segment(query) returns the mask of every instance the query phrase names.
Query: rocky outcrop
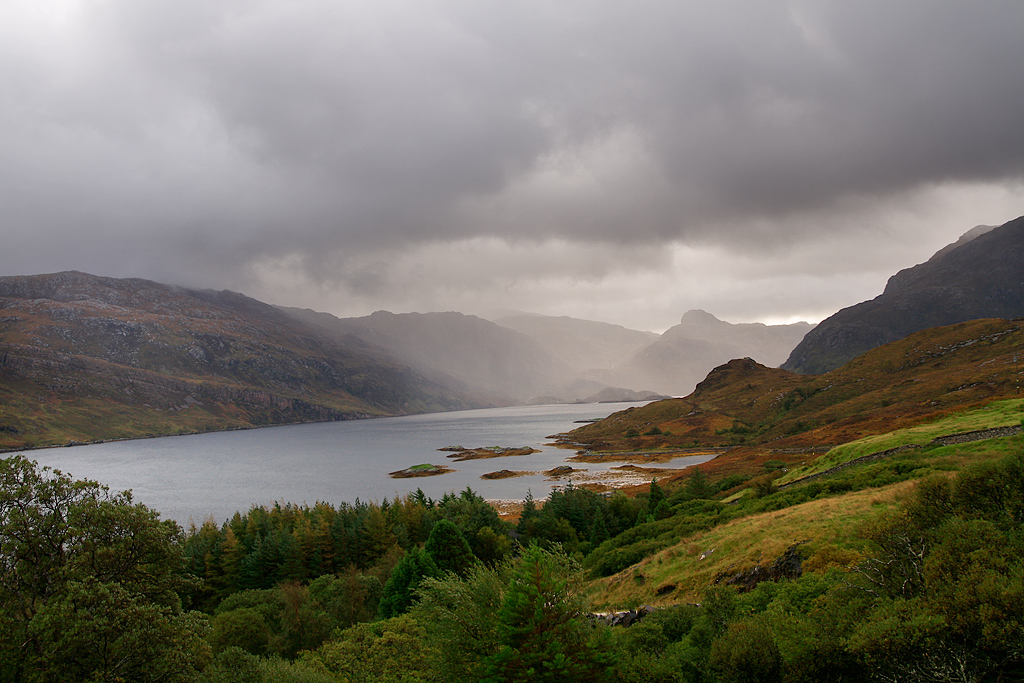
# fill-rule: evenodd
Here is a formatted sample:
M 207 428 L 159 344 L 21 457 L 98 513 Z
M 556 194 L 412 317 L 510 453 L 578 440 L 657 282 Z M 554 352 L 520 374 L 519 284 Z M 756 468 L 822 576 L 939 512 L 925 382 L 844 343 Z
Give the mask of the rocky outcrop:
M 605 613 L 593 613 L 588 616 L 593 620 L 598 623 L 619 627 L 627 627 L 639 622 L 645 617 L 655 611 L 654 607 L 646 605 L 637 609 Z
M 714 584 L 738 586 L 742 591 L 752 590 L 757 584 L 766 581 L 776 581 L 789 578 L 799 578 L 802 574 L 802 564 L 803 556 L 799 548 L 808 541 L 804 541 L 791 546 L 779 557 L 767 565 L 758 564 L 748 569 L 737 571 L 728 570 L 717 575 L 713 581 Z

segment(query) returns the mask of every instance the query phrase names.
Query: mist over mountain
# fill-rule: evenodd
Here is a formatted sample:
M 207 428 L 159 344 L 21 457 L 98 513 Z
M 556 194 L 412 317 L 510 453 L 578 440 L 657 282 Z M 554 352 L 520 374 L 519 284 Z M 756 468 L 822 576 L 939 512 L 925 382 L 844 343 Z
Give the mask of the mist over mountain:
M 496 322 L 533 337 L 547 350 L 561 359 L 577 373 L 574 384 L 560 388 L 557 393 L 584 396 L 595 393 L 603 385 L 638 391 L 650 391 L 664 395 L 686 395 L 715 367 L 731 359 L 750 357 L 768 366 L 779 366 L 813 325 L 805 322 L 772 326 L 759 323 L 731 324 L 701 310 L 691 310 L 682 316 L 680 323 L 660 335 L 628 329 L 618 325 L 561 317 L 521 315 L 498 318 Z
M 0 278 L 0 448 L 278 424 L 546 402 L 642 400 L 687 392 L 714 367 L 734 357 L 751 356 L 770 364 L 803 332 L 800 326 L 731 325 L 702 312 L 691 312 L 663 335 L 566 317 L 514 316 L 500 324 L 456 312 L 394 314 L 382 310 L 366 317 L 341 319 L 327 313 L 276 307 L 234 292 L 190 289 L 139 279 L 115 279 L 74 272 Z
M 494 323 L 529 336 L 538 343 L 549 353 L 577 372 L 608 369 L 659 338 L 657 333 L 634 330 L 618 325 L 563 316 L 558 317 L 524 314 L 495 319 Z
M 732 359 L 751 358 L 766 366 L 775 367 L 783 362 L 793 348 L 813 327 L 810 323 L 802 322 L 785 325 L 766 325 L 762 323 L 727 323 L 702 310 L 691 310 L 682 316 L 680 323 L 663 333 L 660 338 L 637 352 L 614 368 L 615 374 L 628 386 L 643 386 L 661 393 L 679 396 L 688 394 L 714 368 Z
M 478 317 L 454 312 L 396 314 L 380 310 L 368 316 L 342 319 L 328 314 L 298 309 L 284 309 L 290 316 L 316 325 L 339 338 L 354 337 L 383 349 L 423 374 L 440 379 L 453 378 L 469 390 L 489 397 L 497 403 L 507 404 L 523 402 L 568 380 L 572 373 L 568 365 L 548 352 L 532 338 Z
M 529 402 L 533 403 L 616 400 L 643 400 L 651 397 L 687 394 L 712 368 L 734 358 L 750 357 L 768 365 L 778 366 L 812 326 L 803 322 L 790 325 L 731 324 L 703 311 L 688 311 L 679 324 L 662 334 L 628 329 L 623 326 L 568 317 L 521 314 L 499 317 L 493 322 L 455 312 L 394 314 L 382 310 L 361 318 L 341 318 L 304 309 L 283 309 L 290 315 L 341 338 L 351 336 L 383 349 L 423 374 L 443 382 L 455 379 L 463 389 L 501 403 Z
M 940 250 L 926 262 L 900 271 L 890 278 L 883 293 L 873 299 L 841 310 L 820 323 L 793 351 L 783 367 L 799 373 L 814 374 L 826 372 L 867 351 L 883 344 L 901 339 L 916 331 L 981 318 L 1012 318 L 1024 316 L 1024 216 L 995 228 L 979 226 L 966 233 L 956 242 Z

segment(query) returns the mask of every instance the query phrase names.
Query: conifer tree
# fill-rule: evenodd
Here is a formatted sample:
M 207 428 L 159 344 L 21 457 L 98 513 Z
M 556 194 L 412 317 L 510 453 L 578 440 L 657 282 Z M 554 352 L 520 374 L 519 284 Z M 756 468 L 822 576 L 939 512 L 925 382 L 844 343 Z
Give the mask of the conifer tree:
M 590 530 L 590 542 L 595 548 L 610 537 L 604 514 L 601 508 L 597 507 L 595 511 L 593 521 Z
M 418 548 L 413 548 L 399 561 L 385 585 L 379 605 L 379 610 L 382 617 L 387 618 L 398 616 L 407 612 L 414 602 L 414 592 L 425 577 L 435 577 L 441 575 L 434 562 L 428 553 Z
M 666 499 L 664 491 L 658 484 L 656 478 L 651 480 L 649 489 L 648 506 L 648 510 L 651 514 L 656 510 L 659 504 Z
M 434 526 L 430 533 L 424 549 L 434 562 L 438 570 L 442 572 L 450 571 L 462 575 L 476 560 L 467 542 L 459 528 L 452 522 L 446 519 L 441 519 Z
M 516 529 L 520 537 L 526 539 L 533 538 L 536 522 L 540 515 L 535 500 L 532 495 L 532 491 L 528 490 Z
M 579 570 L 570 557 L 547 552 L 535 545 L 525 551 L 513 573 L 498 613 L 501 646 L 498 652 L 484 659 L 485 683 L 525 683 L 604 680 L 611 661 L 607 646 L 594 641 L 603 631 L 595 632 L 585 619 L 581 595 Z
M 687 482 L 685 489 L 686 494 L 693 499 L 711 498 L 712 492 L 712 488 L 706 476 L 699 467 L 695 467 Z

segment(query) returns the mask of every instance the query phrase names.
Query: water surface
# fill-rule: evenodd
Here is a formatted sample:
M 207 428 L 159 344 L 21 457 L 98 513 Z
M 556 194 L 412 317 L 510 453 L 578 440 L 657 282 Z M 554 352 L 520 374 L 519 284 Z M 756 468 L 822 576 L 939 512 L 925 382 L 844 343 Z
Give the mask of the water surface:
M 186 525 L 212 516 L 219 524 L 236 512 L 277 501 L 295 503 L 377 501 L 420 488 L 433 499 L 469 487 L 489 499 L 523 499 L 529 489 L 540 500 L 559 484 L 540 475 L 498 480 L 479 479 L 482 474 L 503 469 L 540 472 L 565 463 L 574 451 L 547 446 L 547 436 L 577 428 L 576 420 L 603 417 L 637 403 L 524 406 L 364 420 L 272 427 L 248 430 L 116 442 L 34 451 L 25 454 L 42 464 L 57 468 L 75 477 L 97 480 L 115 490 L 132 489 L 135 499 Z M 455 462 L 436 449 L 453 445 L 469 448 L 489 446 L 530 446 L 541 450 L 533 455 Z M 422 463 L 444 464 L 457 471 L 442 475 L 409 479 L 391 479 L 387 473 Z M 674 461 L 674 468 L 707 460 L 708 455 Z M 613 465 L 587 463 L 579 466 L 595 472 Z

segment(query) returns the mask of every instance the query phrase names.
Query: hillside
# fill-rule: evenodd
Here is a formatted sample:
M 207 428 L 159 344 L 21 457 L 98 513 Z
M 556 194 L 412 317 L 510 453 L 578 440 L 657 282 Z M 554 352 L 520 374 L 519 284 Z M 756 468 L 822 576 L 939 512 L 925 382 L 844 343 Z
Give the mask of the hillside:
M 547 351 L 577 372 L 584 372 L 595 370 L 607 370 L 659 338 L 659 334 L 629 329 L 619 325 L 579 319 L 566 316 L 517 315 L 495 319 L 495 323 L 531 337 Z
M 1024 358 L 1023 321 L 985 319 L 925 330 L 875 349 L 824 375 L 808 376 L 763 366 L 749 359 L 733 360 L 715 369 L 685 398 L 662 401 L 616 413 L 604 420 L 569 432 L 565 440 L 597 452 L 645 449 L 666 449 L 696 446 L 732 446 L 732 450 L 703 467 L 721 473 L 750 469 L 750 464 L 776 459 L 791 464 L 807 460 L 809 453 L 823 452 L 835 445 L 937 419 L 1002 398 L 1017 397 L 1019 377 L 1018 358 Z
M 964 235 L 958 242 L 941 250 L 925 263 L 901 271 L 890 278 L 883 293 L 876 298 L 842 310 L 822 322 L 795 348 L 783 367 L 804 374 L 826 372 L 877 346 L 900 339 L 920 330 L 981 318 L 1011 318 L 1024 316 L 1024 216 L 992 229 L 982 225 Z
M 453 312 L 396 314 L 381 310 L 365 317 L 340 319 L 328 314 L 296 309 L 282 309 L 289 315 L 318 327 L 336 339 L 355 337 L 382 349 L 424 374 L 438 379 L 453 378 L 469 390 L 489 397 L 494 403 L 507 404 L 520 403 L 549 390 L 568 378 L 571 370 L 562 360 L 553 356 L 531 338 L 478 317 Z
M 0 278 L 0 448 L 8 449 L 115 438 L 467 408 L 487 405 L 483 399 L 426 377 L 362 341 L 330 339 L 270 306 L 236 293 L 183 289 L 144 280 L 102 278 L 75 271 L 47 275 Z
M 748 359 L 734 360 L 715 369 L 690 396 L 632 408 L 567 434 L 562 438 L 614 462 L 620 453 L 665 450 L 700 444 L 730 448 L 713 460 L 657 481 L 666 496 L 663 512 L 593 549 L 584 562 L 594 577 L 589 596 L 600 608 L 617 609 L 639 605 L 674 605 L 711 599 L 717 586 L 736 585 L 741 592 L 764 582 L 779 584 L 761 592 L 768 596 L 787 591 L 786 585 L 827 585 L 828 571 L 848 572 L 838 581 L 847 587 L 870 574 L 879 553 L 900 553 L 899 538 L 885 535 L 949 513 L 953 496 L 964 505 L 985 506 L 982 483 L 945 486 L 941 481 L 976 478 L 986 484 L 1006 475 L 1019 482 L 1024 399 L 1019 392 L 1020 358 L 1024 357 L 1024 323 L 989 318 L 926 330 L 870 351 L 832 372 L 811 378 L 760 365 Z M 905 517 L 908 500 L 920 510 L 934 504 L 934 516 Z M 655 486 L 633 488 L 636 498 L 654 500 Z M 934 536 L 917 540 L 925 554 L 939 542 Z M 1008 500 L 988 508 L 1001 515 Z M 992 474 L 1005 466 L 1007 475 Z
M 155 665 L 182 670 L 197 681 L 248 680 L 529 680 L 548 660 L 564 665 L 547 678 L 567 680 L 675 681 L 1021 680 L 1024 673 L 1022 604 L 1024 476 L 1017 360 L 1022 348 L 1021 323 L 993 318 L 925 331 L 865 354 L 832 373 L 810 378 L 741 359 L 716 368 L 690 397 L 630 409 L 572 433 L 576 439 L 594 429 L 608 447 L 645 448 L 675 438 L 740 445 L 674 481 L 666 477 L 628 495 L 604 495 L 567 483 L 539 504 L 529 496 L 514 527 L 469 488 L 433 501 L 421 491 L 391 500 L 260 506 L 182 532 L 124 494 L 42 469 L 22 457 L 0 459 L 4 496 L 19 514 L 0 516 L 9 571 L 0 586 L 0 617 L 14 638 L 0 639 L 0 668 L 13 681 L 21 671 L 44 672 L 53 680 L 146 679 Z M 504 633 L 530 633 L 529 650 L 507 646 Z M 97 636 L 108 642 L 115 659 L 96 655 Z M 822 454 L 821 442 L 860 436 Z M 535 668 L 522 673 L 523 651 Z M 839 458 L 846 468 L 820 469 Z

